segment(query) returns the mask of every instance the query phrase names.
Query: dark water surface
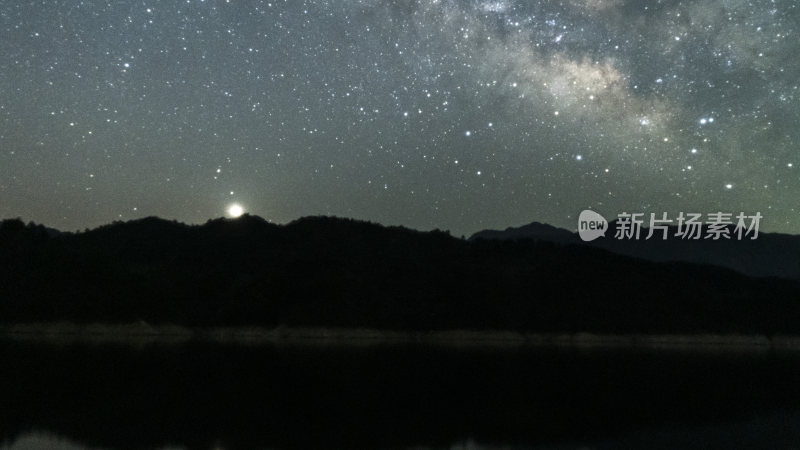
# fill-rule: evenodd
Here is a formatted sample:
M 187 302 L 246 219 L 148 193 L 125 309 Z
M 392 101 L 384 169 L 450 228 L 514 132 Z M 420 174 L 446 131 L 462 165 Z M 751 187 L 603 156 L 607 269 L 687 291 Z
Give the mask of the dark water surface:
M 357 347 L 194 344 L 152 344 L 148 345 L 27 343 L 0 341 L 0 448 L 22 449 L 37 448 L 196 448 L 200 449 L 303 448 L 738 448 L 800 449 L 800 353 L 781 353 L 772 351 L 718 352 L 504 348 L 461 348 L 414 345 Z

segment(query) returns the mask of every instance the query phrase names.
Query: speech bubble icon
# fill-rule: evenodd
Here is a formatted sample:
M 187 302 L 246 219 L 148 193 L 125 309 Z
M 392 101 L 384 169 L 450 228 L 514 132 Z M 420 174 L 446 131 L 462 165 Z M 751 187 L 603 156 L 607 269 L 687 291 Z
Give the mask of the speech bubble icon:
M 585 210 L 580 213 L 578 223 L 578 233 L 581 239 L 587 242 L 592 241 L 602 236 L 604 237 L 608 227 L 608 221 L 601 215 L 591 210 Z

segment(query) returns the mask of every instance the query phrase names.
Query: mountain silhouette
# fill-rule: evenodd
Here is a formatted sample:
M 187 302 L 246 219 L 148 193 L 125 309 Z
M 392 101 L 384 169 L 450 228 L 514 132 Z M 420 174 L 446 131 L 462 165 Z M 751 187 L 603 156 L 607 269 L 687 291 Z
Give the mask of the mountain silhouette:
M 502 231 L 496 230 L 485 230 L 475 233 L 469 238 L 470 240 L 483 239 L 509 240 L 532 239 L 558 243 L 563 244 L 571 244 L 581 242 L 577 234 L 571 232 L 564 229 L 555 227 L 551 225 L 538 222 L 534 222 L 518 227 L 509 227 Z
M 469 329 L 550 332 L 658 333 L 698 333 L 703 332 L 789 334 L 800 332 L 800 281 L 774 278 L 752 278 L 728 269 L 687 263 L 658 263 L 624 256 L 591 246 L 558 244 L 544 240 L 462 240 L 438 230 L 425 232 L 333 217 L 308 217 L 280 226 L 258 217 L 246 215 L 238 219 L 216 219 L 199 226 L 152 218 L 115 223 L 80 233 L 51 233 L 44 227 L 15 220 L 2 221 L 0 231 L 0 321 L 7 324 L 27 322 L 126 323 L 176 324 L 190 326 L 293 326 L 427 330 Z M 548 235 L 563 235 L 557 229 L 536 225 Z
M 514 241 L 526 239 L 564 244 L 573 244 L 604 249 L 619 254 L 659 262 L 686 262 L 719 266 L 735 270 L 744 274 L 757 277 L 777 277 L 800 280 L 800 236 L 776 233 L 759 233 L 757 239 L 744 238 L 740 240 L 736 239 L 733 225 L 726 228 L 733 239 L 683 239 L 676 237 L 677 227 L 668 227 L 668 240 L 661 239 L 661 233 L 657 231 L 651 239 L 646 239 L 649 229 L 642 227 L 640 239 L 615 239 L 616 222 L 611 222 L 605 237 L 589 242 L 583 242 L 575 232 L 534 222 L 528 225 L 502 230 L 485 230 L 476 233 L 469 238 L 472 242 L 481 239 Z M 701 236 L 706 236 L 707 227 L 703 226 L 701 230 Z

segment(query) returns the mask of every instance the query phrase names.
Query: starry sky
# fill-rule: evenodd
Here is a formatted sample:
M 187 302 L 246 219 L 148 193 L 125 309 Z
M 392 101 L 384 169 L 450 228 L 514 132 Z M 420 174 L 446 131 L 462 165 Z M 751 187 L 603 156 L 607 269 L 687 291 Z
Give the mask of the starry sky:
M 125 0 L 0 0 L 0 217 L 20 217 L 67 231 L 153 215 L 195 224 L 224 215 L 231 204 L 278 223 L 320 213 L 422 229 L 443 228 L 457 235 L 539 221 L 575 230 L 578 212 L 588 207 L 613 218 L 620 212 L 762 212 L 761 230 L 800 233 L 800 88 L 800 9 L 793 0 L 626 1 L 622 0 L 515 1 L 511 0 Z

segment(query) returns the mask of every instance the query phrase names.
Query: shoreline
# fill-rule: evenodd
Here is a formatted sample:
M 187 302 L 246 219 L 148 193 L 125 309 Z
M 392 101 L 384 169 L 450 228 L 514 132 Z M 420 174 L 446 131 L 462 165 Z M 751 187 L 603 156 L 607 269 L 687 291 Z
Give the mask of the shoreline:
M 531 332 L 455 330 L 431 331 L 400 331 L 354 328 L 290 327 L 265 328 L 261 327 L 218 327 L 192 328 L 172 325 L 126 324 L 80 324 L 62 323 L 33 323 L 0 325 L 0 338 L 15 341 L 125 343 L 174 343 L 199 342 L 255 344 L 362 345 L 415 344 L 459 346 L 613 348 L 648 348 L 762 350 L 800 350 L 800 336 L 777 336 L 705 333 L 695 334 L 626 334 L 574 333 L 535 333 Z

